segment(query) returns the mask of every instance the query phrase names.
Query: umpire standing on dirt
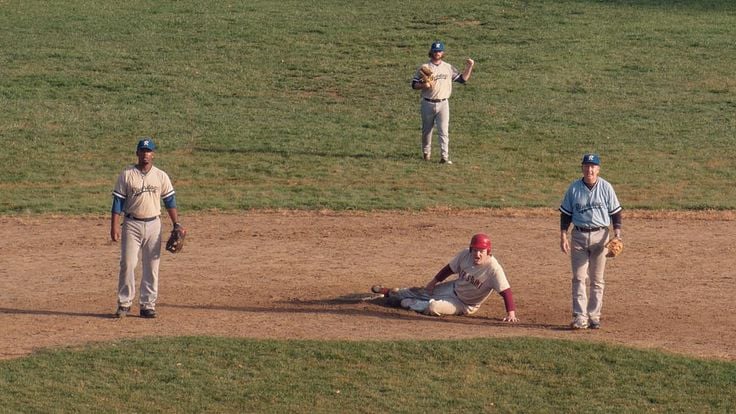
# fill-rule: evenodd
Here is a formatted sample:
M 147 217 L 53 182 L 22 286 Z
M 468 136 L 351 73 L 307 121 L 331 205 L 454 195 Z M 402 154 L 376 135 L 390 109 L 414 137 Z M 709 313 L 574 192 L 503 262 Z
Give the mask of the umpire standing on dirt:
M 598 154 L 585 154 L 582 159 L 582 178 L 573 182 L 565 194 L 560 207 L 560 247 L 563 253 L 571 255 L 572 275 L 572 303 L 573 319 L 570 326 L 574 329 L 599 329 L 604 288 L 604 273 L 606 262 L 606 246 L 609 236 L 609 228 L 612 223 L 615 237 L 621 238 L 622 219 L 621 214 L 622 208 L 611 184 L 599 176 L 601 162 Z M 572 243 L 568 240 L 568 228 L 572 222 L 573 228 L 571 233 Z
M 440 163 L 447 164 L 453 164 L 449 158 L 449 120 L 450 114 L 449 101 L 452 91 L 452 83 L 457 82 L 463 84 L 470 79 L 475 62 L 471 58 L 466 59 L 462 74 L 453 66 L 443 60 L 445 52 L 445 44 L 438 40 L 432 43 L 429 53 L 430 60 L 423 66 L 429 68 L 432 73 L 431 80 L 422 76 L 421 67 L 416 72 L 411 83 L 412 89 L 421 90 L 421 104 L 422 136 L 421 143 L 424 161 L 429 161 L 431 156 L 431 149 L 432 137 L 435 126 L 438 130 L 438 139 L 440 146 Z
M 129 315 L 135 295 L 135 271 L 140 253 L 142 260 L 142 274 L 140 288 L 140 316 L 144 318 L 153 318 L 157 316 L 155 306 L 158 294 L 159 268 L 162 241 L 160 216 L 162 199 L 173 226 L 186 232 L 178 221 L 178 214 L 174 188 L 168 175 L 153 165 L 156 148 L 154 141 L 147 137 L 139 141 L 136 148 L 137 164 L 126 167 L 119 176 L 113 190 L 110 237 L 114 241 L 122 240 L 118 289 L 118 305 L 115 316 L 121 318 Z M 125 218 L 121 227 L 121 218 L 124 214 Z

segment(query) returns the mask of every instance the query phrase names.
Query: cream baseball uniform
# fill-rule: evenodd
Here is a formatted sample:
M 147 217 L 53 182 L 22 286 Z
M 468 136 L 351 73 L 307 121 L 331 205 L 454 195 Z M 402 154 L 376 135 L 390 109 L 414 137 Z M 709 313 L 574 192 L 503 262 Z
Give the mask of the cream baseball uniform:
M 402 299 L 416 299 L 429 302 L 426 313 L 437 316 L 444 315 L 468 315 L 476 312 L 493 291 L 501 292 L 510 288 L 510 286 L 503 269 L 494 256 L 490 256 L 486 263 L 475 265 L 473 255 L 470 250 L 466 248 L 459 252 L 449 263 L 449 267 L 453 272 L 458 274 L 458 278 L 453 280 L 440 283 L 436 285 L 432 294 L 428 295 L 423 289 L 409 288 L 404 288 L 392 295 Z
M 450 116 L 449 99 L 452 93 L 452 82 L 465 83 L 462 75 L 455 67 L 441 60 L 439 64 L 434 64 L 431 60 L 427 63 L 434 73 L 435 81 L 431 88 L 421 90 L 421 104 L 420 108 L 422 123 L 422 152 L 430 155 L 432 136 L 435 126 L 438 130 L 438 138 L 442 160 L 449 160 L 449 120 Z M 412 80 L 412 84 L 421 80 L 420 72 L 418 68 Z
M 122 228 L 121 256 L 118 289 L 118 306 L 130 307 L 135 297 L 135 276 L 134 272 L 140 252 L 142 260 L 142 275 L 140 287 L 140 301 L 141 309 L 154 309 L 158 293 L 158 280 L 161 246 L 161 199 L 173 198 L 175 192 L 169 177 L 165 172 L 154 166 L 145 174 L 132 164 L 121 172 L 114 187 L 113 194 L 115 198 L 123 200 L 123 210 L 125 217 Z

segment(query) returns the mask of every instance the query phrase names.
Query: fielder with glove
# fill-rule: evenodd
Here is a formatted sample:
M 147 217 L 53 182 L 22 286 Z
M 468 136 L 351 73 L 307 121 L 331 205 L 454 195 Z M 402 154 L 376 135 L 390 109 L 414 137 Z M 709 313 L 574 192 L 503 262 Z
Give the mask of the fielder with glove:
M 138 143 L 136 153 L 138 160 L 137 164 L 126 167 L 120 174 L 114 187 L 112 207 L 110 237 L 115 242 L 122 240 L 116 317 L 121 318 L 129 315 L 136 292 L 134 271 L 137 265 L 139 252 L 142 259 L 142 272 L 139 301 L 140 305 L 140 316 L 144 318 L 153 318 L 157 316 L 155 306 L 158 295 L 158 281 L 162 239 L 160 214 L 162 199 L 180 241 L 172 241 L 172 249 L 180 251 L 186 231 L 179 222 L 174 188 L 168 175 L 153 165 L 156 146 L 151 138 L 143 138 Z M 124 214 L 125 218 L 121 226 L 121 218 Z
M 411 88 L 421 91 L 421 111 L 422 129 L 421 146 L 424 160 L 429 161 L 431 157 L 431 144 L 433 132 L 436 126 L 438 133 L 438 139 L 440 147 L 440 164 L 452 164 L 449 158 L 449 119 L 450 115 L 449 100 L 452 92 L 453 82 L 464 84 L 470 79 L 475 63 L 472 59 L 467 58 L 463 72 L 459 72 L 456 68 L 443 60 L 445 53 L 445 44 L 440 41 L 434 41 L 431 46 L 429 53 L 430 60 L 417 69 L 411 81 Z
M 616 257 L 623 249 L 621 231 L 622 227 L 621 206 L 612 185 L 599 176 L 600 170 L 600 157 L 596 154 L 585 154 L 581 166 L 583 177 L 573 182 L 565 194 L 560 207 L 560 247 L 562 252 L 570 255 L 573 276 L 572 287 L 573 319 L 571 323 L 571 329 L 600 329 L 600 323 L 604 286 L 604 273 L 607 257 Z M 615 236 L 609 243 L 609 227 L 612 223 Z M 568 239 L 568 229 L 572 223 L 574 228 L 571 233 L 572 245 Z
M 486 234 L 479 233 L 472 237 L 469 247 L 462 250 L 428 282 L 424 288 L 411 288 L 391 289 L 378 285 L 372 287 L 372 292 L 383 294 L 387 305 L 413 310 L 420 313 L 436 316 L 449 315 L 470 315 L 477 312 L 483 302 L 495 291 L 503 298 L 507 314 L 502 320 L 506 322 L 518 322 L 512 292 L 503 269 L 491 252 L 491 241 Z M 458 274 L 458 278 L 450 281 L 445 281 L 451 274 Z

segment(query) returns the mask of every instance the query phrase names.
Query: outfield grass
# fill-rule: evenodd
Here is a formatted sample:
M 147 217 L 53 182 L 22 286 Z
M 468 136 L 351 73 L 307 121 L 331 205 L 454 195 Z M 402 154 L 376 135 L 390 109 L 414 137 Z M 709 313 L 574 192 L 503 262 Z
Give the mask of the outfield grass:
M 46 351 L 28 358 L 0 362 L 0 404 L 5 412 L 257 412 L 261 413 L 432 412 L 497 412 L 501 413 L 634 412 L 723 413 L 736 411 L 736 396 L 732 391 L 736 385 L 736 364 L 699 360 L 613 346 L 542 339 L 483 339 L 460 341 L 377 342 L 273 341 L 208 338 L 151 339 L 86 347 L 82 350 Z
M 157 2 L 153 1 L 103 2 L 69 0 L 60 2 L 0 1 L 0 105 L 0 192 L 0 213 L 95 213 L 108 211 L 112 184 L 123 166 L 134 161 L 133 147 L 139 136 L 154 135 L 161 149 L 157 162 L 173 176 L 183 210 L 274 208 L 396 209 L 557 206 L 568 183 L 579 175 L 578 162 L 583 151 L 601 152 L 604 176 L 614 183 L 625 208 L 736 209 L 736 197 L 728 190 L 736 177 L 734 53 L 730 53 L 736 33 L 736 5 L 730 1 L 474 1 L 439 2 L 339 1 Z M 456 88 L 451 105 L 451 168 L 420 161 L 418 95 L 409 88 L 409 79 L 435 37 L 447 42 L 449 62 L 460 66 L 467 55 L 478 62 L 471 83 Z

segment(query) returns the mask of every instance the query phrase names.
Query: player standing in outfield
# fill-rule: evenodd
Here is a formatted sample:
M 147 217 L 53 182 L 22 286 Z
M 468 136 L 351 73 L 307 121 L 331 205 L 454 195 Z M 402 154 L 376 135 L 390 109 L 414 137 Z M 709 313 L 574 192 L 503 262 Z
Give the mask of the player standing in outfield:
M 503 297 L 507 314 L 502 321 L 509 322 L 518 322 L 512 292 L 503 269 L 491 252 L 491 241 L 486 234 L 480 233 L 472 236 L 469 247 L 462 250 L 428 282 L 424 288 L 411 288 L 391 289 L 378 285 L 372 287 L 372 292 L 382 294 L 387 298 L 386 303 L 391 306 L 400 307 L 433 316 L 452 315 L 469 315 L 476 312 L 494 290 Z M 459 278 L 445 282 L 449 276 L 457 273 Z
M 462 73 L 458 72 L 456 68 L 443 61 L 445 48 L 444 42 L 434 41 L 431 46 L 429 53 L 430 60 L 426 63 L 433 72 L 434 82 L 423 82 L 420 69 L 416 71 L 411 83 L 412 89 L 421 90 L 421 104 L 422 136 L 421 143 L 424 160 L 429 161 L 431 156 L 431 144 L 434 127 L 438 128 L 438 137 L 441 153 L 440 163 L 452 164 L 449 158 L 449 120 L 450 114 L 449 101 L 452 91 L 452 82 L 464 83 L 470 79 L 475 62 L 471 58 L 466 59 L 465 67 Z
M 585 154 L 582 159 L 582 178 L 573 182 L 565 194 L 560 207 L 560 247 L 563 253 L 571 255 L 572 275 L 572 300 L 573 320 L 570 326 L 574 329 L 599 329 L 604 288 L 604 273 L 606 262 L 606 245 L 609 235 L 609 227 L 612 222 L 615 236 L 621 238 L 622 219 L 621 214 L 622 208 L 611 184 L 599 176 L 600 170 L 600 157 L 596 154 Z M 568 229 L 571 223 L 574 227 L 571 233 L 572 245 L 568 240 Z
M 158 278 L 162 238 L 160 217 L 162 199 L 173 225 L 178 226 L 186 233 L 179 223 L 174 189 L 168 175 L 153 165 L 156 147 L 152 138 L 143 138 L 138 143 L 136 153 L 138 160 L 137 164 L 126 167 L 120 174 L 114 187 L 112 207 L 110 236 L 113 241 L 122 240 L 119 278 L 118 285 L 118 306 L 115 316 L 121 318 L 128 315 L 135 296 L 135 272 L 140 252 L 142 259 L 142 275 L 140 287 L 140 316 L 146 318 L 156 318 L 155 304 L 158 294 Z M 122 225 L 122 236 L 120 221 L 124 213 L 125 219 Z

